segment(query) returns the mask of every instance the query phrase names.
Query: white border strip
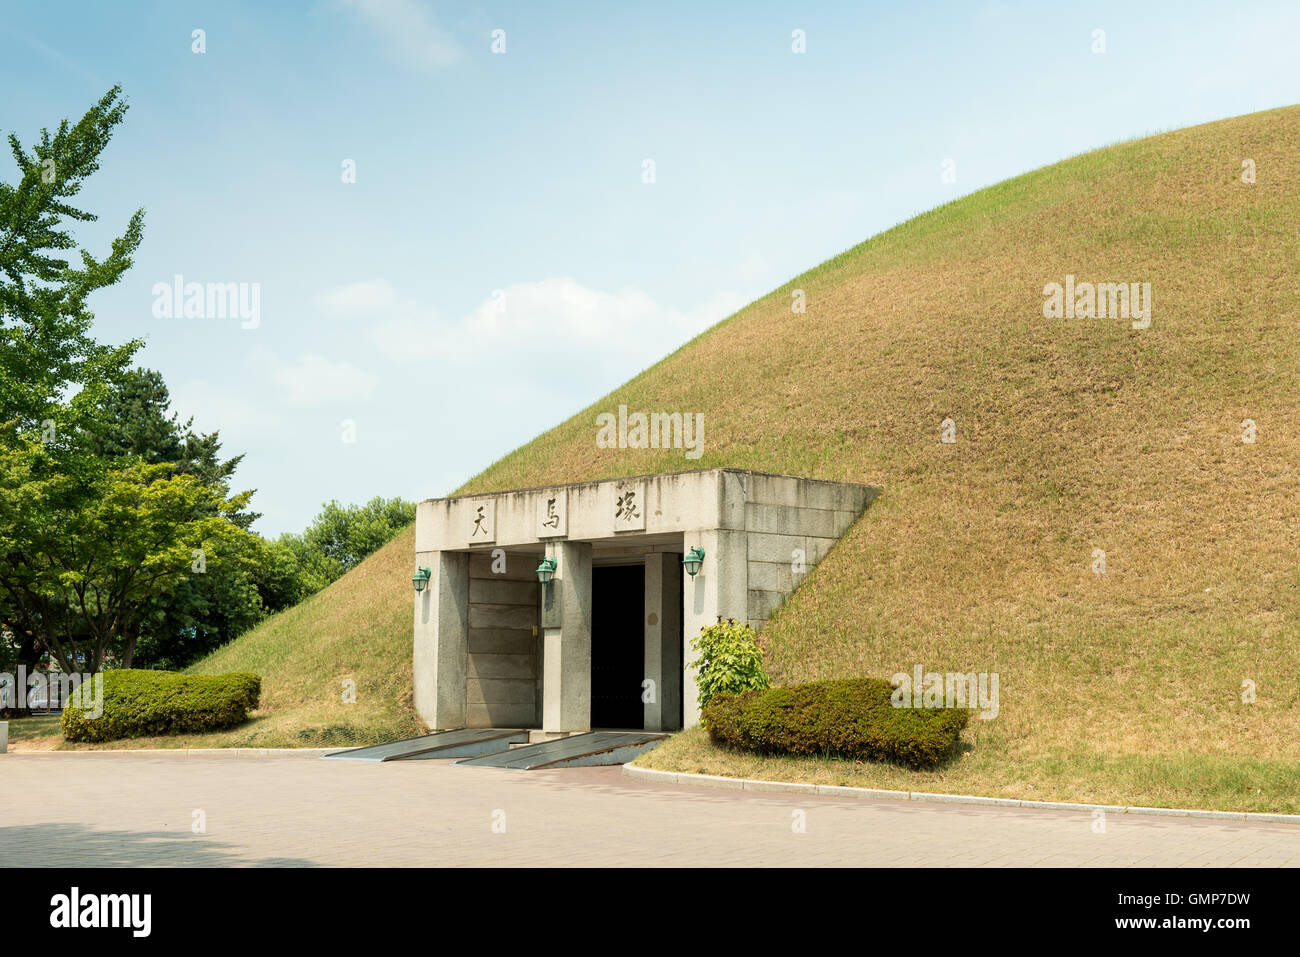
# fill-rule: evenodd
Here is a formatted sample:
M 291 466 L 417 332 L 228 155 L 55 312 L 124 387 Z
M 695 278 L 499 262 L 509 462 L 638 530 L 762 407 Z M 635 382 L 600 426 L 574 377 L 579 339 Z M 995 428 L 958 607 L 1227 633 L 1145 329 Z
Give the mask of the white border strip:
M 798 793 L 880 800 L 911 801 L 1056 810 L 1091 811 L 1101 810 L 1112 813 L 1293 824 L 1300 825 L 1300 815 L 1257 812 L 1239 812 L 1041 801 L 926 792 L 914 792 L 845 786 L 821 785 L 736 778 L 643 768 L 624 764 L 622 774 L 633 779 L 675 784 L 752 791 Z

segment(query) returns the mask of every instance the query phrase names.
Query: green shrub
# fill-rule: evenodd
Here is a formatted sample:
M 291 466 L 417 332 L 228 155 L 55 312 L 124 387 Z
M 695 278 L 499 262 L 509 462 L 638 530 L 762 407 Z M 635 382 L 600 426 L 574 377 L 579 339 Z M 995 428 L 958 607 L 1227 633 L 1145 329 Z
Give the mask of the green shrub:
M 261 678 L 252 673 L 231 673 L 219 675 L 185 675 L 173 672 L 142 670 L 114 670 L 103 674 L 103 713 L 98 719 L 87 715 L 94 702 L 84 699 L 79 707 L 67 706 L 62 714 L 61 729 L 66 740 L 80 742 L 99 742 L 124 738 L 219 730 L 241 724 L 259 703 Z
M 689 666 L 695 668 L 699 707 L 703 709 L 715 695 L 722 693 L 738 693 L 750 690 L 762 690 L 770 687 L 770 680 L 764 668 L 756 634 L 748 624 L 739 623 L 733 618 L 701 629 L 700 634 L 691 640 L 691 648 L 699 653 L 699 658 Z
M 892 684 L 881 679 L 861 678 L 819 681 L 785 688 L 716 695 L 702 711 L 701 721 L 715 743 L 759 753 L 802 755 L 828 755 L 898 762 L 915 767 L 934 767 L 950 755 L 970 715 L 966 708 L 897 708 L 891 704 Z

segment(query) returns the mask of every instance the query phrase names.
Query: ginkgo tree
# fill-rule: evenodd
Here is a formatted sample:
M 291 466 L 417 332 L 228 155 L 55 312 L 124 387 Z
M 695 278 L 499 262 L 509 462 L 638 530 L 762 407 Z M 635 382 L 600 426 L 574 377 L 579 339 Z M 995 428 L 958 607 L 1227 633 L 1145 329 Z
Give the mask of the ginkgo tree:
M 93 411 L 142 344 L 138 339 L 114 347 L 95 341 L 90 332 L 93 316 L 86 301 L 94 291 L 117 283 L 130 265 L 143 236 L 143 210 L 136 210 L 102 259 L 79 247 L 71 231 L 73 224 L 96 221 L 95 215 L 71 205 L 87 179 L 100 168 L 100 156 L 128 108 L 115 86 L 74 125 L 64 120 L 53 134 L 43 129 L 38 142 L 28 151 L 13 132 L 7 137 L 19 178 L 17 184 L 0 183 L 0 423 L 35 435 L 48 444 L 74 434 L 93 422 Z
M 224 484 L 182 471 L 173 463 L 149 463 L 139 455 L 105 456 L 95 440 L 103 425 L 96 418 L 107 396 L 125 380 L 139 340 L 112 347 L 94 340 L 88 296 L 120 280 L 143 236 L 143 210 L 134 213 L 106 256 L 98 258 L 77 244 L 70 227 L 97 217 L 72 205 L 84 182 L 100 168 L 100 156 L 127 110 L 119 89 L 114 87 L 75 124 L 63 121 L 53 134 L 44 129 L 30 151 L 11 133 L 9 142 L 19 177 L 16 184 L 0 184 L 0 496 L 0 626 L 48 653 L 64 671 L 99 671 L 113 652 L 119 664 L 130 665 L 142 610 L 187 576 L 205 574 L 211 562 L 241 562 L 253 538 L 237 520 L 252 493 L 230 495 Z

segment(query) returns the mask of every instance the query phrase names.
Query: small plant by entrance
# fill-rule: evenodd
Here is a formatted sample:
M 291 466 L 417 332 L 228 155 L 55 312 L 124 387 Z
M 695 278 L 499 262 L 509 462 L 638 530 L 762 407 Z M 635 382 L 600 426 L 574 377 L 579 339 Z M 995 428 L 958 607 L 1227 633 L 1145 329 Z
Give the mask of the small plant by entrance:
M 769 689 L 771 683 L 762 661 L 762 652 L 757 643 L 756 633 L 750 625 L 729 618 L 701 629 L 700 634 L 691 640 L 691 647 L 700 657 L 689 666 L 697 669 L 696 679 L 699 705 L 702 710 L 714 695 L 721 693 L 738 694 L 745 691 Z

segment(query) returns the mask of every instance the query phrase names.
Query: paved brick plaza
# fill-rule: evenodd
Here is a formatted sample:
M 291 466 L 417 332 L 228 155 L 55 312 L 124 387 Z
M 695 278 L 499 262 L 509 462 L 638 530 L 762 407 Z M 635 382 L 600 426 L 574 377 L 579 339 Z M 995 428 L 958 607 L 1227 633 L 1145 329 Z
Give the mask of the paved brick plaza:
M 1300 826 L 1111 815 L 1104 834 L 1093 833 L 1090 813 L 871 801 L 678 787 L 627 780 L 618 768 L 517 772 L 455 767 L 441 760 L 373 764 L 327 761 L 305 756 L 259 757 L 12 753 L 0 757 L 0 862 L 7 866 L 288 865 L 358 866 L 539 865 L 1105 865 L 1176 866 L 1300 864 Z M 206 834 L 190 832 L 196 809 L 206 816 Z M 791 831 L 796 809 L 805 813 L 806 834 Z M 499 811 L 504 812 L 505 834 L 492 830 Z

